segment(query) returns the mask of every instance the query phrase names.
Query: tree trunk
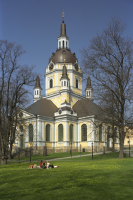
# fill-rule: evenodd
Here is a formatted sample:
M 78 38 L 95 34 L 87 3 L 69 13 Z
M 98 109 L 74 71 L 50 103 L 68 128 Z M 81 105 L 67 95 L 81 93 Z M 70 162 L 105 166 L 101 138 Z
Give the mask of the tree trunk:
M 119 158 L 123 158 L 123 148 L 124 144 L 121 138 L 120 143 L 120 145 Z

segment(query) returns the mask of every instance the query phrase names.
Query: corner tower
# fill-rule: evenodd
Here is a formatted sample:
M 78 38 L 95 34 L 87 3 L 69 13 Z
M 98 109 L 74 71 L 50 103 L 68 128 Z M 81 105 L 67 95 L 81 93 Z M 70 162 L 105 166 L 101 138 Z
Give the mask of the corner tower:
M 58 107 L 62 106 L 61 105 L 65 100 L 72 106 L 79 100 L 83 98 L 82 95 L 82 75 L 83 77 L 82 71 L 78 63 L 78 60 L 75 53 L 72 53 L 70 49 L 69 48 L 69 39 L 66 34 L 66 25 L 64 21 L 64 12 L 63 12 L 61 28 L 60 29 L 60 35 L 58 38 L 58 47 L 55 53 L 53 52 L 51 57 L 49 59 L 49 63 L 47 68 L 46 69 L 45 78 L 46 94 L 46 98 L 51 100 Z M 66 74 L 65 80 L 64 77 L 64 69 Z M 65 64 L 64 66 L 64 62 L 65 60 Z M 66 85 L 64 84 L 68 84 L 68 86 Z
M 35 102 L 41 98 L 41 93 L 42 89 L 40 83 L 40 79 L 37 73 L 35 88 L 34 86 L 34 97 L 33 101 Z
M 86 93 L 86 98 L 93 99 L 93 90 L 91 84 L 91 80 L 89 76 L 88 75 L 86 89 L 85 88 Z

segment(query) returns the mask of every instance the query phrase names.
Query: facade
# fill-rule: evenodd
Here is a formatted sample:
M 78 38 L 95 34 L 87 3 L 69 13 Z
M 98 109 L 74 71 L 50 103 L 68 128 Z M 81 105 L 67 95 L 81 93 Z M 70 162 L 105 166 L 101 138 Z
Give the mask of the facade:
M 103 147 L 109 148 L 112 147 L 112 140 L 107 135 L 107 130 L 111 135 L 111 129 L 107 123 L 102 123 L 97 119 L 100 114 L 100 107 L 94 103 L 93 98 L 93 90 L 91 84 L 91 80 L 88 76 L 85 92 L 86 92 L 86 97 L 82 97 L 82 78 L 83 76 L 81 67 L 80 67 L 77 59 L 75 53 L 72 53 L 69 47 L 69 39 L 66 34 L 66 25 L 64 22 L 64 16 L 63 18 L 60 31 L 60 35 L 58 38 L 58 47 L 55 53 L 53 53 L 49 59 L 49 63 L 46 69 L 45 78 L 46 94 L 45 98 L 41 96 L 41 90 L 40 79 L 38 74 L 36 80 L 36 84 L 34 88 L 34 103 L 25 109 L 20 111 L 18 115 L 20 122 L 17 128 L 17 136 L 15 142 L 14 147 L 21 147 L 23 148 L 31 146 L 39 151 L 42 151 L 44 146 L 47 146 L 48 151 L 69 151 L 72 145 L 73 150 L 80 151 L 80 147 L 85 149 L 87 151 L 91 151 L 93 141 L 94 151 L 103 150 Z M 115 146 L 117 149 L 119 146 L 117 136 Z M 116 132 L 117 135 L 117 129 Z

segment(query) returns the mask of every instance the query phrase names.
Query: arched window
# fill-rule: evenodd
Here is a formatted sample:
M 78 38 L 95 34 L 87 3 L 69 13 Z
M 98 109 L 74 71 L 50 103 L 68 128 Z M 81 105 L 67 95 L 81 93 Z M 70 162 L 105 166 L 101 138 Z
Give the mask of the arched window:
M 81 141 L 87 141 L 87 125 L 85 124 L 84 123 L 81 127 Z
M 72 123 L 69 127 L 69 139 L 71 143 L 73 140 L 73 125 Z
M 41 89 L 40 91 L 40 97 L 41 95 Z
M 31 124 L 29 124 L 29 142 L 33 142 L 33 125 Z
M 50 88 L 53 88 L 53 81 L 54 80 L 50 79 Z
M 90 90 L 89 92 L 89 97 L 90 95 Z
M 19 128 L 20 132 L 23 132 L 23 125 L 20 125 Z
M 20 148 L 23 148 L 24 147 L 23 142 L 24 142 L 23 139 L 23 135 L 20 135 Z
M 48 141 L 49 143 L 50 139 L 50 125 L 48 123 L 46 126 L 46 141 Z
M 63 88 L 63 82 L 62 80 L 61 85 Z
M 67 82 L 67 88 L 68 86 L 68 80 Z
M 76 79 L 76 88 L 78 88 L 78 79 Z
M 64 47 L 64 39 L 63 41 L 63 49 Z
M 36 89 L 35 91 L 35 96 L 36 94 Z
M 59 42 L 59 48 L 61 48 L 61 42 Z
M 99 142 L 102 142 L 102 124 L 100 124 L 99 127 Z
M 115 127 L 114 130 L 114 143 L 118 142 L 117 141 L 117 127 Z
M 58 141 L 61 142 L 63 141 L 63 125 L 61 123 L 58 127 Z
M 38 94 L 38 89 L 37 91 L 37 96 Z
M 64 86 L 66 86 L 66 81 L 64 81 Z
M 66 42 L 66 49 L 67 47 L 67 40 Z

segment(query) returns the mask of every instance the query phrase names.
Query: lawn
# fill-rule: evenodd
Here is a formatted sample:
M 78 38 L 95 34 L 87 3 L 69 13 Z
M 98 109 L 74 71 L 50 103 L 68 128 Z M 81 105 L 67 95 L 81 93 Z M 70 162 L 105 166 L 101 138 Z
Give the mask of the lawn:
M 69 199 L 67 200 L 76 199 L 99 199 L 97 200 L 105 199 L 109 200 L 128 199 L 128 200 L 133 199 L 133 158 L 128 158 L 127 156 L 123 159 L 117 159 L 119 153 L 115 152 L 116 153 L 109 153 L 105 156 L 95 155 L 93 160 L 91 160 L 91 156 L 80 157 L 76 158 L 72 158 L 50 162 L 55 165 L 59 165 L 59 168 L 51 169 L 28 169 L 30 163 L 12 163 L 9 165 L 4 166 L 0 165 L 0 199 L 23 200 L 36 200 L 53 199 L 60 200 Z M 39 165 L 39 162 L 36 163 Z
M 48 160 L 57 158 L 70 157 L 71 157 L 70 153 L 68 152 L 65 152 L 61 153 L 53 153 L 46 155 L 48 156 L 43 156 L 42 154 L 40 155 L 32 155 L 31 158 L 32 162 L 33 161 Z M 29 161 L 30 160 L 30 156 L 26 156 L 28 157 L 24 157 L 20 158 L 20 161 Z M 72 156 L 75 156 L 80 155 L 80 152 L 72 152 Z M 91 154 L 91 152 L 81 152 L 81 156 L 87 154 Z M 14 161 L 19 160 L 19 158 L 16 158 L 11 161 Z

